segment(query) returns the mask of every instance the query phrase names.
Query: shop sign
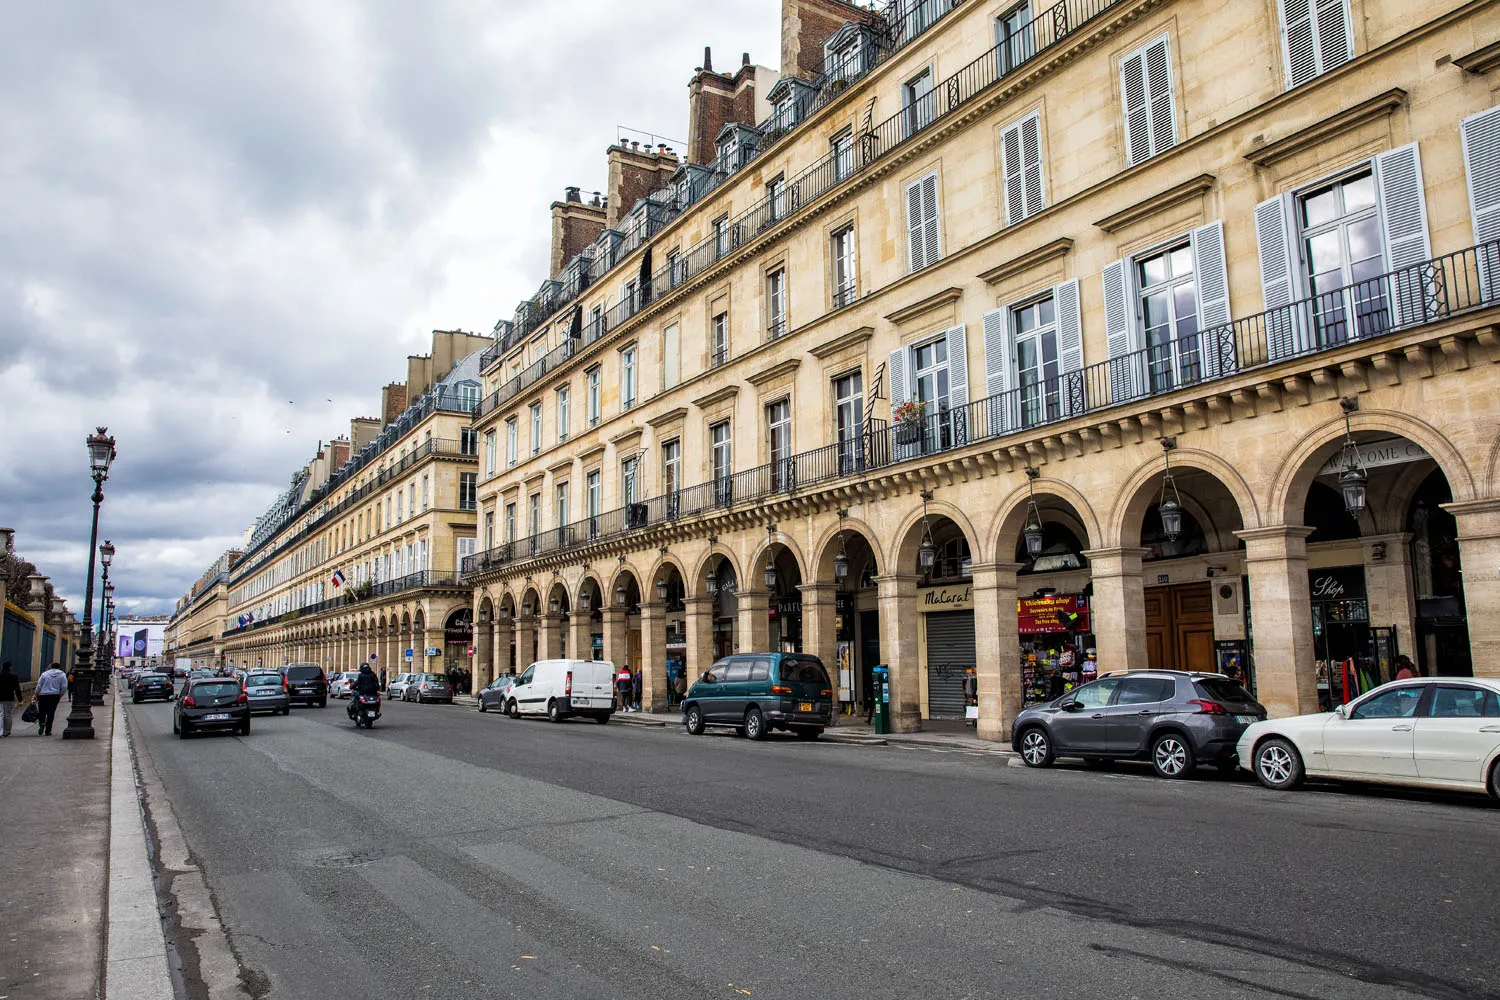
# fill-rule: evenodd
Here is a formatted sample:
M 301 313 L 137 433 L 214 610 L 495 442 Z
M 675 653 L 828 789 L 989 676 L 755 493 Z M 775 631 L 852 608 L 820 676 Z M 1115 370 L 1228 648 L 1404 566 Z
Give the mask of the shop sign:
M 441 655 L 441 651 L 438 647 L 431 646 L 427 647 L 425 655 L 430 656 L 436 656 Z
M 1309 570 L 1311 597 L 1313 601 L 1331 602 L 1351 600 L 1363 600 L 1366 596 L 1366 589 L 1363 567 L 1358 566 Z
M 922 613 L 964 610 L 973 609 L 972 585 L 951 585 L 920 589 L 917 591 L 919 600 L 919 609 Z
M 769 617 L 773 619 L 800 618 L 802 613 L 802 601 L 798 599 L 778 600 L 771 604 Z
M 1054 595 L 1043 597 L 1018 599 L 1018 630 L 1020 634 L 1072 633 L 1089 632 L 1090 618 L 1086 600 L 1076 595 Z
M 1414 462 L 1429 458 L 1429 454 L 1418 444 L 1399 437 L 1393 437 L 1358 444 L 1360 460 L 1366 468 L 1380 467 Z M 1322 477 L 1337 477 L 1343 470 L 1343 452 L 1333 454 L 1316 475 Z

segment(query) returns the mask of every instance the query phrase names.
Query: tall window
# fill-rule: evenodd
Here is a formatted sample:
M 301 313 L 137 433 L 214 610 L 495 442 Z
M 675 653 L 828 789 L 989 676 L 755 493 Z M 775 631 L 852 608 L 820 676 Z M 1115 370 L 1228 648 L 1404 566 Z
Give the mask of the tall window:
M 430 475 L 424 474 L 422 478 L 422 511 L 426 513 L 430 504 Z
M 1135 259 L 1137 284 L 1147 352 L 1147 369 L 1150 391 L 1165 391 L 1179 384 L 1192 384 L 1202 377 L 1197 308 L 1197 285 L 1190 242 L 1184 241 Z
M 729 350 L 727 320 L 727 313 L 721 312 L 713 315 L 711 327 L 710 362 L 711 367 L 717 367 L 727 362 L 729 355 Z
M 1387 330 L 1389 322 L 1384 283 L 1370 280 L 1383 273 L 1384 265 L 1379 211 L 1373 172 L 1368 167 L 1297 196 L 1298 222 L 1313 300 L 1314 323 L 1319 345 L 1339 343 L 1357 336 L 1371 336 Z M 1349 330 L 1351 314 L 1357 324 L 1357 332 Z
M 458 388 L 459 406 L 468 411 L 472 411 L 478 406 L 480 394 L 480 387 L 472 383 L 461 383 Z
M 554 505 L 555 521 L 559 528 L 566 526 L 569 518 L 569 485 L 566 481 L 555 484 Z
M 413 517 L 417 512 L 417 484 L 414 482 L 409 485 L 409 496 L 408 509 Z
M 675 248 L 667 252 L 668 276 L 669 287 L 675 287 L 685 279 L 685 270 L 682 264 L 680 251 Z
M 518 456 L 518 420 L 513 417 L 506 422 L 506 455 L 507 467 L 512 467 L 517 464 Z
M 768 221 L 773 222 L 782 218 L 787 214 L 786 189 L 784 177 L 779 176 L 766 183 L 766 189 L 768 208 Z
M 907 135 L 911 135 L 930 124 L 933 118 L 935 104 L 933 88 L 934 84 L 931 70 L 927 69 L 904 84 L 902 92 L 904 119 Z
M 728 227 L 728 216 L 723 216 L 714 220 L 712 224 L 712 230 L 715 259 L 720 258 L 729 252 Z
M 830 143 L 834 176 L 836 182 L 846 180 L 853 172 L 853 147 L 852 130 L 846 129 L 834 136 Z
M 587 374 L 587 419 L 589 427 L 597 426 L 600 420 L 601 396 L 601 371 L 597 366 L 589 370 Z
M 570 421 L 570 389 L 568 385 L 562 385 L 557 390 L 557 441 L 562 442 L 567 440 Z
M 861 373 L 857 370 L 834 380 L 833 389 L 835 404 L 835 427 L 839 458 L 839 470 L 841 474 L 847 474 L 863 467 L 864 452 L 863 447 L 863 402 Z
M 531 493 L 528 499 L 528 530 L 529 536 L 535 539 L 541 535 L 541 493 Z
M 395 519 L 398 524 L 404 519 L 404 492 L 398 489 L 396 492 L 396 512 Z
M 1018 67 L 1034 54 L 1035 42 L 1029 3 L 1022 3 L 996 19 L 996 38 L 997 76 L 1002 76 Z
M 1123 107 L 1124 111 L 1127 164 L 1134 165 L 1177 145 L 1169 38 L 1163 34 L 1121 60 L 1120 66 Z
M 945 415 L 950 403 L 950 381 L 946 338 L 940 338 L 913 348 L 913 382 L 916 398 L 924 404 L 928 416 L 922 427 L 922 444 L 928 449 L 935 450 L 946 445 L 948 422 Z
M 1028 426 L 1058 417 L 1060 407 L 1059 384 L 1059 348 L 1054 297 L 1049 296 L 1014 308 L 1012 312 L 1012 328 L 1015 332 L 1015 350 L 1022 422 Z
M 484 546 L 486 550 L 493 549 L 495 542 L 495 516 L 494 511 L 485 511 L 484 520 Z
M 459 509 L 464 510 L 475 510 L 477 506 L 477 477 L 475 473 L 464 472 L 460 474 Z
M 634 406 L 636 402 L 637 376 L 637 360 L 636 347 L 632 345 L 621 351 L 621 392 L 622 408 L 628 409 Z
M 661 448 L 662 460 L 662 478 L 664 495 L 668 506 L 667 517 L 676 516 L 682 485 L 681 456 L 681 443 L 677 438 L 663 443 Z
M 472 428 L 468 427 L 460 428 L 460 450 L 463 455 L 477 455 L 478 451 L 478 443 L 477 432 Z
M 722 421 L 710 427 L 712 476 L 715 484 L 715 494 L 719 503 L 729 503 L 732 499 L 732 449 L 730 421 Z
M 1288 90 L 1294 88 L 1348 61 L 1353 55 L 1352 21 L 1348 0 L 1281 0 L 1280 7 L 1284 63 Z
M 937 176 L 934 171 L 909 184 L 906 189 L 908 233 L 909 271 L 915 272 L 939 261 L 941 252 L 938 199 L 937 194 Z
M 586 474 L 585 491 L 585 496 L 590 538 L 598 535 L 600 529 L 599 518 L 602 511 L 602 494 L 601 473 L 596 470 Z
M 788 399 L 782 399 L 767 405 L 766 410 L 769 461 L 771 468 L 771 483 L 773 489 L 786 489 L 792 485 L 793 471 L 790 467 L 791 447 L 791 418 L 790 403 Z
M 542 446 L 542 408 L 540 402 L 534 402 L 529 405 L 530 429 L 530 455 L 535 456 L 540 453 Z
M 784 268 L 778 268 L 767 275 L 767 305 L 768 339 L 774 340 L 785 334 L 787 329 L 786 302 L 786 277 Z
M 1043 191 L 1039 123 L 1039 114 L 1033 113 L 1002 131 L 1001 144 L 1002 149 L 1004 201 L 1007 225 L 1012 225 L 1040 211 L 1045 205 Z
M 678 323 L 673 323 L 664 328 L 662 342 L 662 360 L 663 364 L 662 385 L 663 390 L 676 386 L 680 382 L 681 364 L 680 355 L 681 347 L 680 329 Z
M 507 543 L 514 542 L 516 537 L 517 524 L 516 517 L 516 506 L 514 502 L 510 502 L 505 505 L 505 538 Z
M 831 241 L 833 289 L 833 307 L 838 308 L 854 303 L 856 292 L 855 231 L 853 226 L 848 226 L 833 234 Z
M 639 502 L 638 465 L 638 458 L 633 456 L 623 460 L 621 466 L 622 505 L 628 505 Z
M 491 430 L 485 433 L 485 472 L 487 477 L 493 476 L 496 472 L 497 460 L 497 440 L 495 431 Z

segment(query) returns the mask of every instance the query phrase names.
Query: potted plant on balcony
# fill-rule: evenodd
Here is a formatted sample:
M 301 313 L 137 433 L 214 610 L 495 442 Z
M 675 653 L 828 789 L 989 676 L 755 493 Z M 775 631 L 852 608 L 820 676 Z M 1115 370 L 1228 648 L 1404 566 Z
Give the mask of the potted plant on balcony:
M 892 417 L 897 425 L 896 441 L 898 445 L 911 445 L 919 440 L 923 423 L 927 414 L 927 402 L 917 399 L 910 399 L 895 405 L 892 409 Z

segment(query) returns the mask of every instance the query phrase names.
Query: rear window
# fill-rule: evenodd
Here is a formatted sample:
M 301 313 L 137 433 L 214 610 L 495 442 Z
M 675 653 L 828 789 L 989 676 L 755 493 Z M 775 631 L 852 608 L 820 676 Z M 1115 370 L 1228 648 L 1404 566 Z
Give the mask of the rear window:
M 282 683 L 280 676 L 270 675 L 250 675 L 246 681 L 246 685 L 250 687 L 280 687 Z
M 423 674 L 418 676 L 419 680 L 424 682 L 433 683 L 439 682 L 446 683 L 446 678 L 438 674 Z
M 313 666 L 293 666 L 286 669 L 286 675 L 289 679 L 305 681 L 318 679 L 322 677 L 322 672 L 320 668 Z
M 191 693 L 196 696 L 206 696 L 210 697 L 225 696 L 231 696 L 239 693 L 240 689 L 239 684 L 232 682 L 208 682 L 194 685 Z
M 1223 678 L 1202 678 L 1194 681 L 1199 692 L 1216 701 L 1223 702 L 1253 702 L 1254 698 L 1239 682 Z
M 802 657 L 784 657 L 781 663 L 780 673 L 781 681 L 814 684 L 829 686 L 828 676 L 819 660 Z

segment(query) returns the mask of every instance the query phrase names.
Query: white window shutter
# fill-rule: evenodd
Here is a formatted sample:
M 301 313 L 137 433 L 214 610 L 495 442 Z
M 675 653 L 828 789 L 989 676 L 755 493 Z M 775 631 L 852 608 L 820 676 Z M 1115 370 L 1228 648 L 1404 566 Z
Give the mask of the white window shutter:
M 1008 307 L 984 313 L 983 318 L 984 350 L 986 374 L 986 394 L 989 401 L 989 432 L 994 437 L 1014 429 L 1017 423 L 1009 417 L 1014 403 L 1011 394 L 1014 382 L 1014 365 L 1012 345 L 1011 314 Z
M 1145 52 L 1146 78 L 1150 108 L 1151 130 L 1151 155 L 1156 155 L 1177 145 L 1175 115 L 1175 97 L 1173 91 L 1169 39 L 1164 36 L 1147 46 Z
M 1024 184 L 1026 216 L 1030 216 L 1044 209 L 1043 183 L 1039 128 L 1039 115 L 1032 114 L 1020 124 L 1021 155 Z
M 1254 212 L 1263 294 L 1263 307 L 1268 314 L 1265 319 L 1268 359 L 1273 361 L 1297 354 L 1303 346 L 1300 310 L 1285 309 L 1298 298 L 1298 257 L 1293 241 L 1291 221 L 1291 195 L 1280 195 L 1258 204 Z
M 1131 317 L 1134 309 L 1130 294 L 1129 259 L 1121 259 L 1106 265 L 1102 275 L 1108 353 L 1110 360 L 1110 380 L 1111 402 L 1119 403 L 1138 397 L 1145 382 L 1140 376 L 1143 365 L 1142 359 L 1133 352 L 1133 342 Z
M 1293 89 L 1317 76 L 1317 55 L 1312 16 L 1312 0 L 1281 0 L 1281 27 L 1283 42 L 1284 66 L 1288 89 Z
M 890 353 L 888 363 L 888 376 L 890 391 L 890 404 L 892 409 L 908 399 L 906 380 L 906 359 L 907 349 L 903 347 Z
M 1149 158 L 1151 132 L 1150 111 L 1147 98 L 1144 52 L 1135 52 L 1121 61 L 1122 98 L 1124 113 L 1127 162 L 1130 166 Z
M 922 189 L 922 181 L 916 181 L 907 187 L 908 248 L 909 252 L 909 272 L 915 272 L 923 266 L 922 236 L 923 232 Z
M 1016 123 L 1002 132 L 1002 163 L 1006 221 L 1007 225 L 1013 225 L 1026 217 L 1021 145 L 1020 124 Z
M 948 357 L 949 387 L 949 405 L 952 410 L 957 411 L 966 408 L 969 400 L 966 337 L 966 327 L 961 324 L 946 331 L 945 335 Z
M 1054 286 L 1052 290 L 1056 322 L 1060 379 L 1059 391 L 1063 413 L 1074 416 L 1085 411 L 1086 405 L 1083 381 L 1083 369 L 1084 365 L 1079 290 L 1077 278 Z
M 1479 260 L 1480 291 L 1485 301 L 1500 295 L 1500 105 L 1465 119 L 1461 122 L 1461 133 L 1475 243 Z
M 922 203 L 924 219 L 922 238 L 923 252 L 923 267 L 930 265 L 941 259 L 938 213 L 937 178 L 935 173 L 923 178 L 921 183 Z
M 1315 23 L 1318 41 L 1319 73 L 1327 72 L 1349 61 L 1353 54 L 1351 13 L 1349 7 L 1349 0 L 1313 0 Z
M 1375 173 L 1381 206 L 1382 234 L 1388 270 L 1392 272 L 1390 293 L 1396 312 L 1395 321 L 1398 326 L 1425 320 L 1424 285 L 1431 287 L 1429 268 L 1424 266 L 1431 258 L 1419 149 L 1415 142 L 1375 157 Z
M 1216 221 L 1192 232 L 1191 238 L 1194 272 L 1197 278 L 1198 302 L 1198 321 L 1204 378 L 1216 378 L 1235 369 L 1235 343 L 1230 306 L 1222 222 Z

